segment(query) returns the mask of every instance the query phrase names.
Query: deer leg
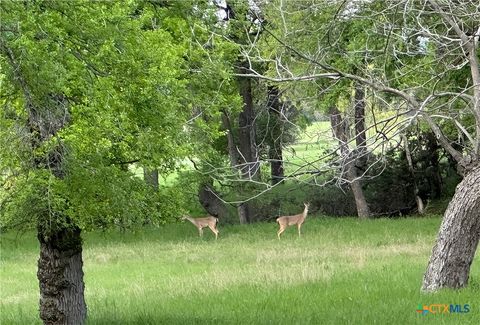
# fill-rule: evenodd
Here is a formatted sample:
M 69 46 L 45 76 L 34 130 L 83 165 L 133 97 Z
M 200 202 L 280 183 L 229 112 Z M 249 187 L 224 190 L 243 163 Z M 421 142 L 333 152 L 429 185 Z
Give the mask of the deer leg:
M 219 231 L 214 227 L 216 226 L 209 225 L 210 230 L 215 234 L 216 239 L 217 241 Z
M 285 231 L 285 227 L 280 226 L 280 228 L 278 232 L 277 233 L 278 238 L 280 241 L 280 235 Z
M 303 224 L 299 224 L 297 226 L 298 230 L 298 234 L 300 238 L 301 236 L 301 225 Z
M 199 236 L 202 237 L 203 236 L 203 232 L 202 228 L 198 228 L 199 232 Z

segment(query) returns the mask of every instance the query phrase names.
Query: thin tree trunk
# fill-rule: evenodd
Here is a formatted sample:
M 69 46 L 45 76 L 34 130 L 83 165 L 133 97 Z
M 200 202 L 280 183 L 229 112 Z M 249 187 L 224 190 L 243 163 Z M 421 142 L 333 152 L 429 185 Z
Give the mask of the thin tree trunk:
M 423 214 L 424 212 L 424 205 L 422 200 L 419 195 L 418 196 L 419 191 L 415 175 L 415 172 L 412 159 L 407 137 L 403 134 L 402 133 L 401 137 L 404 143 L 405 152 L 407 161 L 412 178 L 413 182 L 414 190 L 414 194 L 418 212 L 419 214 Z
M 356 148 L 355 152 L 356 156 L 356 167 L 364 169 L 367 163 L 366 150 L 366 143 L 365 120 L 365 90 L 363 85 L 357 83 L 355 86 L 354 104 L 355 118 L 355 134 Z
M 354 103 L 355 113 L 355 124 L 356 142 L 357 148 L 361 148 L 366 146 L 365 120 L 365 93 L 364 86 L 360 84 L 356 84 L 355 89 Z
M 84 291 L 81 230 L 77 228 L 71 229 L 62 229 L 46 236 L 41 235 L 46 231 L 39 229 L 38 239 L 40 243 L 40 257 L 38 261 L 38 269 L 37 276 L 39 280 L 40 292 L 40 317 L 45 324 L 52 325 L 62 324 L 72 325 L 83 324 L 86 318 L 87 310 L 86 304 L 84 298 Z
M 345 122 L 342 118 L 341 114 L 335 106 L 330 109 L 330 115 L 331 125 L 334 137 L 339 141 L 340 150 L 343 157 L 344 157 L 345 171 L 345 175 L 348 182 L 354 195 L 357 211 L 358 218 L 364 219 L 370 217 L 370 212 L 361 184 L 359 177 L 358 179 L 357 170 L 355 164 L 356 158 L 352 156 L 352 154 L 348 146 L 348 140 L 347 129 L 345 125 Z
M 350 187 L 354 195 L 357 210 L 357 214 L 359 218 L 364 219 L 368 218 L 370 216 L 370 212 L 360 181 L 357 177 L 355 166 L 352 164 L 346 168 L 348 168 L 347 175 L 348 179 L 350 182 Z
M 439 289 L 446 288 L 458 289 L 464 287 L 468 284 L 470 269 L 478 244 L 480 236 L 480 166 L 477 166 L 464 176 L 464 178 L 457 187 L 454 195 L 445 213 L 427 269 L 423 279 L 422 289 L 425 291 L 435 291 Z
M 442 177 L 440 172 L 439 157 L 438 151 L 440 147 L 435 136 L 433 132 L 424 132 L 426 149 L 430 153 L 429 158 L 429 165 L 426 169 L 425 173 L 428 180 L 429 185 L 430 189 L 430 194 L 432 198 L 440 198 L 442 194 L 443 185 L 442 184 Z
M 269 127 L 268 131 L 271 139 L 270 138 L 271 143 L 269 151 L 269 155 L 271 174 L 271 183 L 274 185 L 280 182 L 284 179 L 283 154 L 282 141 L 282 135 L 283 129 L 282 120 L 280 115 L 281 105 L 279 98 L 280 95 L 277 87 L 273 86 L 268 86 L 268 99 L 267 106 L 273 126 Z

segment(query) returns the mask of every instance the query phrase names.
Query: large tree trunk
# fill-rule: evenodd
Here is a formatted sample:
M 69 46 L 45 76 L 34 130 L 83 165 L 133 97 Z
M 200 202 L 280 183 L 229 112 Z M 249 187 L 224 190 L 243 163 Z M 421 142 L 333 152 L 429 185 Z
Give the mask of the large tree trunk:
M 240 169 L 237 164 L 240 163 L 240 155 L 237 149 L 236 145 L 231 121 L 226 111 L 223 111 L 222 120 L 224 126 L 228 131 L 227 135 L 228 147 L 229 154 L 231 167 L 236 169 Z M 239 221 L 241 224 L 245 224 L 249 222 L 249 211 L 248 204 L 240 204 L 237 208 L 238 215 L 239 217 Z
M 77 226 L 70 225 L 70 220 L 59 211 L 52 211 L 53 217 L 49 214 L 38 220 L 37 238 L 40 244 L 40 253 L 37 276 L 39 281 L 40 295 L 40 317 L 45 324 L 55 324 L 80 325 L 84 323 L 87 315 L 87 309 L 84 297 L 84 292 L 81 231 Z M 48 109 L 40 110 L 31 107 L 29 118 L 29 124 L 32 135 L 32 147 L 36 148 L 53 136 L 69 121 L 68 116 L 67 104 L 62 95 L 52 95 L 52 103 Z M 34 163 L 36 169 L 48 169 L 57 179 L 63 179 L 66 173 L 64 163 L 66 151 L 63 145 L 60 141 L 57 146 L 51 149 L 47 154 L 35 156 Z
M 250 209 L 248 203 L 242 203 L 238 206 L 237 210 L 239 218 L 240 223 L 242 224 L 246 224 L 250 222 Z
M 331 125 L 334 137 L 338 140 L 341 154 L 344 158 L 344 164 L 345 176 L 349 183 L 351 189 L 354 195 L 357 211 L 358 218 L 364 219 L 370 217 L 370 211 L 359 179 L 357 173 L 357 169 L 355 165 L 356 157 L 351 152 L 348 145 L 348 137 L 347 130 L 344 119 L 342 118 L 341 114 L 335 106 L 330 109 L 330 117 Z
M 86 304 L 84 298 L 84 291 L 81 230 L 77 228 L 69 229 L 64 228 L 46 236 L 41 235 L 46 231 L 39 229 L 38 239 L 40 243 L 40 257 L 38 261 L 38 269 L 37 276 L 39 280 L 40 292 L 40 317 L 44 323 L 49 325 L 60 324 L 74 325 L 83 324 L 86 318 L 87 310 Z
M 468 283 L 470 269 L 480 237 L 480 166 L 477 166 L 468 173 L 457 187 L 454 195 L 445 213 L 438 235 L 423 281 L 422 289 L 425 291 L 435 291 L 442 288 L 450 288 L 455 289 L 465 287 Z
M 271 172 L 271 183 L 272 185 L 276 185 L 277 183 L 282 182 L 284 178 L 283 155 L 281 148 L 279 148 L 275 146 L 274 146 L 269 149 L 269 156 Z
M 85 322 L 87 310 L 84 298 L 84 289 L 82 263 L 82 243 L 79 228 L 72 226 L 65 228 L 68 221 L 61 211 L 51 210 L 38 220 L 37 236 L 40 244 L 40 255 L 37 276 L 39 280 L 40 294 L 40 316 L 45 324 L 71 324 L 80 325 Z M 61 179 L 65 177 L 66 173 L 64 164 L 66 151 L 60 139 L 55 147 L 43 154 L 36 151 L 47 141 L 52 141 L 52 138 L 70 122 L 69 104 L 67 98 L 61 93 L 51 93 L 35 100 L 29 85 L 22 72 L 22 67 L 17 60 L 15 53 L 1 40 L 0 45 L 14 71 L 15 79 L 24 93 L 25 109 L 28 115 L 28 127 L 30 134 L 29 140 L 33 154 L 32 164 L 34 168 L 51 172 L 56 178 Z M 62 216 L 66 219 L 60 220 Z
M 260 172 L 260 165 L 257 152 L 255 126 L 254 122 L 255 120 L 251 82 L 251 78 L 239 77 L 238 80 L 239 90 L 243 103 L 243 108 L 239 115 L 238 122 L 239 131 L 238 132 L 238 144 L 240 164 L 239 168 L 242 178 L 246 180 L 259 180 Z M 250 208 L 248 203 L 243 203 L 238 206 L 239 219 L 240 223 L 248 223 L 250 219 Z M 240 73 L 245 73 L 248 69 L 246 63 L 241 63 Z
M 199 201 L 205 210 L 211 215 L 221 219 L 225 219 L 229 214 L 228 208 L 226 204 L 218 197 L 218 195 L 213 188 L 213 182 L 207 182 L 200 185 L 198 195 Z
M 80 325 L 84 323 L 87 315 L 87 309 L 84 297 L 84 291 L 81 230 L 70 222 L 67 216 L 61 211 L 53 211 L 38 220 L 37 235 L 40 245 L 40 254 L 37 275 L 39 281 L 40 295 L 40 317 L 45 324 L 55 324 Z M 37 148 L 54 136 L 69 122 L 68 103 L 63 95 L 50 95 L 50 101 L 45 109 L 38 109 L 33 106 L 30 107 L 29 116 L 29 125 L 32 136 L 32 148 Z M 48 169 L 57 179 L 63 179 L 66 174 L 64 162 L 66 157 L 66 151 L 61 141 L 57 145 L 44 154 L 35 156 L 34 165 L 36 169 Z
M 273 86 L 268 86 L 268 97 L 267 106 L 270 117 L 271 125 L 268 130 L 270 139 L 269 157 L 271 172 L 271 184 L 274 185 L 280 182 L 284 179 L 284 175 L 282 143 L 283 124 L 280 113 L 281 109 L 281 103 L 279 97 L 280 95 L 277 87 Z
M 228 114 L 224 109 L 222 112 L 222 122 L 223 126 L 227 131 L 227 143 L 229 155 L 230 164 L 232 168 L 237 168 L 237 165 L 239 161 L 239 155 L 237 151 L 236 146 L 233 130 L 232 123 Z
M 259 178 L 259 166 L 260 168 L 256 143 L 255 128 L 254 122 L 255 118 L 251 83 L 251 78 L 238 77 L 239 90 L 243 101 L 243 108 L 239 115 L 239 124 L 238 143 L 241 155 L 241 162 L 242 164 L 240 169 L 243 178 L 258 180 Z M 244 73 L 246 68 L 243 68 L 240 73 Z

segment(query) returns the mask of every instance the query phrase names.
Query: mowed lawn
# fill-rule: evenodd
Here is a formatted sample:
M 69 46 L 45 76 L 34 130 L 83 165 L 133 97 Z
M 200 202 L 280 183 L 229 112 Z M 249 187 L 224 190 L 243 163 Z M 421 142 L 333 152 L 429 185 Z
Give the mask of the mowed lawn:
M 303 236 L 299 239 L 294 228 L 289 228 L 280 242 L 276 237 L 276 223 L 264 223 L 245 226 L 226 226 L 219 224 L 220 236 L 217 242 L 207 229 L 204 238 L 199 239 L 195 228 L 190 224 L 182 223 L 168 225 L 157 229 L 149 228 L 126 233 L 116 232 L 84 234 L 84 266 L 89 319 L 88 324 L 480 324 L 480 261 L 477 256 L 472 266 L 471 282 L 468 288 L 460 291 L 444 291 L 434 294 L 421 294 L 420 287 L 422 278 L 440 221 L 440 217 L 399 219 L 380 219 L 361 222 L 353 218 L 337 219 L 314 216 L 308 218 L 303 227 Z M 19 237 L 14 233 L 1 234 L 0 313 L 0 324 L 38 324 L 38 286 L 36 276 L 36 263 L 38 256 L 38 246 L 33 233 L 27 233 Z M 462 314 L 420 315 L 416 311 L 419 304 L 470 304 L 470 312 Z

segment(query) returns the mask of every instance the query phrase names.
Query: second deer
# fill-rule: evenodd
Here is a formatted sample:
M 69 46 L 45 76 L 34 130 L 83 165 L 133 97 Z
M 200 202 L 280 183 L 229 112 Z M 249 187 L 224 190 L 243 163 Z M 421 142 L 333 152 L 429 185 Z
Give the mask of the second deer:
M 301 235 L 301 227 L 307 215 L 309 206 L 309 203 L 304 203 L 305 209 L 304 207 L 304 211 L 300 214 L 289 216 L 282 216 L 276 219 L 276 221 L 279 225 L 279 229 L 277 233 L 278 239 L 280 239 L 280 236 L 285 230 L 288 226 L 297 225 L 299 238 Z
M 209 227 L 211 231 L 215 234 L 215 239 L 219 238 L 218 237 L 219 232 L 216 227 L 216 226 L 218 222 L 218 218 L 211 216 L 200 218 L 193 218 L 188 216 L 184 216 L 180 219 L 184 220 L 188 220 L 195 226 L 196 226 L 199 232 L 199 236 L 202 237 L 203 235 L 203 228 L 208 227 Z

